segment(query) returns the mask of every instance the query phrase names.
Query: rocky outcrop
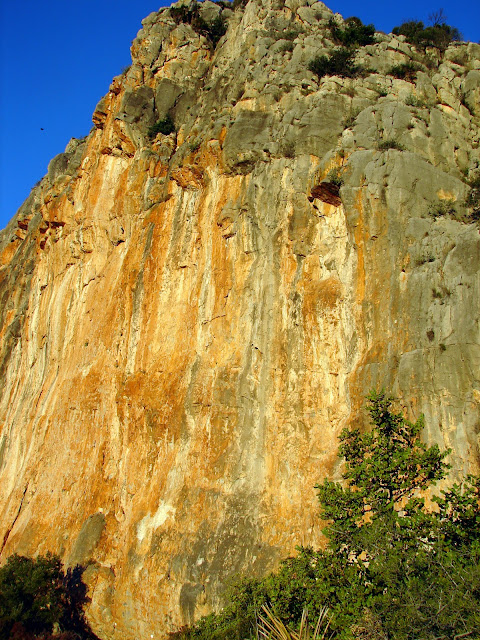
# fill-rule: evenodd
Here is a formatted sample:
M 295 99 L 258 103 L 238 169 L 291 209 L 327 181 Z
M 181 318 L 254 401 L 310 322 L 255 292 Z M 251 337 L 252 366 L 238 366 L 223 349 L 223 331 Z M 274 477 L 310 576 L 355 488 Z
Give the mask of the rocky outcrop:
M 309 0 L 253 0 L 234 11 L 206 0 L 199 9 L 208 25 L 221 13 L 228 29 L 217 45 L 166 9 L 149 15 L 132 46 L 132 67 L 116 79 L 93 113 L 94 128 L 85 140 L 72 140 L 0 237 L 0 428 L 0 537 L 3 559 L 12 553 L 59 552 L 67 563 L 84 562 L 92 599 L 88 614 L 95 631 L 104 638 L 156 637 L 220 605 L 225 582 L 236 572 L 263 573 L 300 544 L 322 544 L 314 484 L 327 475 L 338 479 L 337 436 L 342 427 L 365 422 L 362 406 L 369 388 L 384 386 L 400 397 L 411 417 L 426 413 L 426 440 L 451 448 L 454 475 L 479 470 L 480 355 L 478 313 L 480 260 L 478 227 L 470 218 L 468 181 L 479 167 L 480 45 L 461 43 L 422 55 L 401 38 L 378 33 L 376 43 L 359 49 L 355 62 L 369 69 L 361 78 L 317 77 L 308 69 L 309 61 L 334 47 L 327 24 L 333 13 L 320 2 Z M 388 75 L 389 67 L 414 60 L 421 68 L 411 82 Z M 151 138 L 150 127 L 169 115 L 177 131 Z

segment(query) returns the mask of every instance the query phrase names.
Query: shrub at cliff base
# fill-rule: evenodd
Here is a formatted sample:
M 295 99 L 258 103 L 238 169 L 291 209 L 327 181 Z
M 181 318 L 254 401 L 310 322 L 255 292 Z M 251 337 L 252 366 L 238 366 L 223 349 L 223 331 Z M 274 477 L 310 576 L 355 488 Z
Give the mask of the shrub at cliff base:
M 327 606 L 332 617 L 329 629 L 332 638 L 345 639 L 349 638 L 411 640 L 452 639 L 456 637 L 480 638 L 480 478 L 470 476 L 434 498 L 434 508 L 427 508 L 421 494 L 448 474 L 449 465 L 445 461 L 448 452 L 441 452 L 437 446 L 427 447 L 420 439 L 424 418 L 412 424 L 394 409 L 393 400 L 383 392 L 371 392 L 367 401 L 373 429 L 366 434 L 359 430 L 343 431 L 340 437 L 340 454 L 344 459 L 343 483 L 326 480 L 317 487 L 328 543 L 324 551 L 298 547 L 298 556 L 284 560 L 278 571 L 261 580 L 242 578 L 227 594 L 227 605 L 221 613 L 203 618 L 194 626 L 179 632 L 172 637 L 187 639 L 232 639 L 254 638 L 257 615 L 265 604 L 291 629 L 298 628 L 304 609 L 308 609 L 310 619 L 315 620 Z
M 96 635 L 92 632 L 84 616 L 84 607 L 88 601 L 87 588 L 82 579 L 83 569 L 79 565 L 64 572 L 60 559 L 56 556 L 48 554 L 34 559 L 17 555 L 11 556 L 0 570 L 0 640 L 34 640 L 35 638 L 63 640 L 98 640 Z M 54 628 L 56 633 L 52 636 Z

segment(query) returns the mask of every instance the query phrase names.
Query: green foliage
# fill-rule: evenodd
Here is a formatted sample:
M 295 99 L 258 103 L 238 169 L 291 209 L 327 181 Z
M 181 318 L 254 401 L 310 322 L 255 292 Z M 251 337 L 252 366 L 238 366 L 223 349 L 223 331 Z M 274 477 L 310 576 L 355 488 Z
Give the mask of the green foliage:
M 456 208 L 454 202 L 456 201 L 449 199 L 440 200 L 429 208 L 428 213 L 431 217 L 435 218 L 450 216 L 456 216 L 457 214 Z
M 381 141 L 380 141 L 377 146 L 378 150 L 383 151 L 391 149 L 402 151 L 406 150 L 405 149 L 404 145 L 403 145 L 396 140 L 394 139 L 386 139 Z
M 331 33 L 334 40 L 339 44 L 346 47 L 352 47 L 369 45 L 375 43 L 375 29 L 374 24 L 364 25 L 358 17 L 350 17 L 345 20 L 345 28 L 341 28 L 332 16 L 328 24 Z
M 363 71 L 362 67 L 354 64 L 353 60 L 354 56 L 354 50 L 344 47 L 340 47 L 333 52 L 330 56 L 322 55 L 309 62 L 308 69 L 314 73 L 320 78 L 327 76 L 354 77 L 361 74 Z
M 345 21 L 345 29 L 340 28 L 336 21 L 332 18 L 329 23 L 330 30 L 335 41 L 342 46 L 334 50 L 331 55 L 320 55 L 309 63 L 308 69 L 314 73 L 320 78 L 325 76 L 356 77 L 364 74 L 367 71 L 360 65 L 354 65 L 355 48 L 359 46 L 363 46 L 374 42 L 375 29 L 373 25 L 363 25 L 360 19 L 355 17 L 351 17 Z
M 391 75 L 397 78 L 407 80 L 405 81 L 413 82 L 415 79 L 417 71 L 420 69 L 420 66 L 410 61 L 409 62 L 394 66 L 393 66 L 387 71 L 387 75 Z
M 170 639 L 195 640 L 244 640 L 244 638 L 254 638 L 255 632 L 256 617 L 263 603 L 267 602 L 267 594 L 264 582 L 253 578 L 242 578 L 227 590 L 225 598 L 229 602 L 220 614 L 211 614 L 204 617 L 191 627 L 183 629 L 175 633 L 170 634 Z
M 159 132 L 164 135 L 168 135 L 175 132 L 175 125 L 170 115 L 167 115 L 166 117 L 158 121 L 153 125 L 149 128 L 148 133 L 149 138 L 154 139 Z
M 227 27 L 224 19 L 220 14 L 210 23 L 206 22 L 201 16 L 198 2 L 194 2 L 188 6 L 183 4 L 179 7 L 170 7 L 170 15 L 177 24 L 183 23 L 190 24 L 197 33 L 206 37 L 209 41 L 213 48 L 215 48 L 222 36 L 226 33 Z
M 278 51 L 281 52 L 285 53 L 286 52 L 291 52 L 294 50 L 295 46 L 294 42 L 290 41 L 288 41 L 284 43 L 279 47 Z
M 64 572 L 59 558 L 50 554 L 33 559 L 17 555 L 11 556 L 0 570 L 0 640 L 7 640 L 12 637 L 44 637 L 52 632 L 54 625 L 78 638 L 96 638 L 85 620 L 83 609 L 88 601 L 86 585 L 82 581 L 83 568 L 79 566 Z
M 300 29 L 290 29 L 283 31 L 281 34 L 281 38 L 288 41 L 292 41 L 296 39 L 302 32 Z
M 468 183 L 470 187 L 470 191 L 468 195 L 466 200 L 466 204 L 470 211 L 469 216 L 470 220 L 476 221 L 480 220 L 480 174 L 476 174 Z
M 344 181 L 340 168 L 334 166 L 328 173 L 325 179 L 325 181 L 339 188 L 343 185 Z
M 478 561 L 480 536 L 479 478 L 469 477 L 463 487 L 455 485 L 436 499 L 438 511 L 427 511 L 421 493 L 446 476 L 449 466 L 444 460 L 448 452 L 440 452 L 437 446 L 427 447 L 420 439 L 423 417 L 413 424 L 392 410 L 392 399 L 382 392 L 369 395 L 369 411 L 374 426 L 370 434 L 355 430 L 342 432 L 340 452 L 345 456 L 344 485 L 326 480 L 318 487 L 323 513 L 331 521 L 325 531 L 329 539 L 329 548 L 344 559 L 344 564 L 355 563 L 362 576 L 363 600 L 375 617 L 380 620 L 386 637 L 401 640 L 424 638 L 452 637 L 457 634 L 479 630 L 480 576 Z
M 449 452 L 441 452 L 437 446 L 428 447 L 419 439 L 424 425 L 422 416 L 414 424 L 393 409 L 393 400 L 382 391 L 369 394 L 368 405 L 372 426 L 371 431 L 345 430 L 340 434 L 340 454 L 345 460 L 341 483 L 325 480 L 317 487 L 328 543 L 325 550 L 315 551 L 310 548 L 299 548 L 297 556 L 283 560 L 278 571 L 260 580 L 243 579 L 229 591 L 227 606 L 221 613 L 204 618 L 191 628 L 177 634 L 177 638 L 222 640 L 255 638 L 255 618 L 265 604 L 282 621 L 285 638 L 300 625 L 306 608 L 312 620 L 328 608 L 331 614 L 331 637 L 343 640 L 353 637 L 405 640 L 451 638 L 463 634 L 477 638 L 480 626 L 480 478 L 470 476 L 460 485 L 455 484 L 435 498 L 436 509 L 426 509 L 423 493 L 447 474 L 449 467 L 445 460 Z
M 351 108 L 348 114 L 344 117 L 342 121 L 342 125 L 346 128 L 350 128 L 354 123 L 359 114 L 360 114 L 362 110 L 359 106 L 359 108 L 354 108 L 356 109 Z
M 426 101 L 419 97 L 412 94 L 411 94 L 405 99 L 405 104 L 411 106 L 418 108 L 422 108 L 427 106 L 427 105 Z
M 419 507 L 419 502 L 409 503 L 419 490 L 423 490 L 445 476 L 449 466 L 443 461 L 448 452 L 441 453 L 436 445 L 428 448 L 420 440 L 419 435 L 424 426 L 423 417 L 412 423 L 404 419 L 402 415 L 391 410 L 392 400 L 383 392 L 372 392 L 368 398 L 368 408 L 373 426 L 371 433 L 362 433 L 357 429 L 349 431 L 345 430 L 340 434 L 340 454 L 345 458 L 344 485 L 327 480 L 317 487 L 324 518 L 335 523 L 325 530 L 332 548 L 358 554 L 365 551 L 365 533 L 373 527 L 380 527 L 384 535 L 402 507 L 408 511 L 412 506 Z
M 442 21 L 426 27 L 422 21 L 411 20 L 403 23 L 399 26 L 393 28 L 392 33 L 396 35 L 403 35 L 409 43 L 419 48 L 424 49 L 428 47 L 434 47 L 443 50 L 453 41 L 462 39 L 459 30 L 449 25 Z

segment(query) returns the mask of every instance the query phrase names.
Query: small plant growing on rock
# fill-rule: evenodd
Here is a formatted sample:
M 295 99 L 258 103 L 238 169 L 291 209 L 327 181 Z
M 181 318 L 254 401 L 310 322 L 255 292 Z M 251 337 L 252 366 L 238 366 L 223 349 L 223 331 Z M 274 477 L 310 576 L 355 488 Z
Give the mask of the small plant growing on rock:
M 470 211 L 469 216 L 470 220 L 476 221 L 480 220 L 480 174 L 478 174 L 468 181 L 470 187 L 470 191 L 466 199 L 466 205 Z
M 285 158 L 294 158 L 295 156 L 295 144 L 292 142 L 286 142 L 288 143 L 284 143 L 282 150 Z
M 397 140 L 393 139 L 385 139 L 378 143 L 378 147 L 377 147 L 379 151 L 384 151 L 392 149 L 395 150 L 404 151 L 406 150 L 405 146 L 398 142 Z
M 226 33 L 227 27 L 224 18 L 219 14 L 213 21 L 209 23 L 204 20 L 200 14 L 198 2 L 195 2 L 188 6 L 184 5 L 170 8 L 170 15 L 177 24 L 183 23 L 191 25 L 195 32 L 207 38 L 211 44 L 214 49 L 222 36 Z
M 191 153 L 195 153 L 200 148 L 201 144 L 201 140 L 197 140 L 190 143 L 189 144 L 189 149 Z
M 327 76 L 354 77 L 361 74 L 364 70 L 361 66 L 355 65 L 353 61 L 354 55 L 354 50 L 344 47 L 340 47 L 333 52 L 330 56 L 322 55 L 309 62 L 308 69 L 314 73 L 320 78 Z
M 346 128 L 351 128 L 354 123 L 356 119 L 362 110 L 361 108 L 357 108 L 355 109 L 351 109 L 349 113 L 346 115 L 342 121 L 342 125 Z
M 411 94 L 406 98 L 405 103 L 406 105 L 411 106 L 418 108 L 422 108 L 426 106 L 426 102 L 422 99 L 412 94 Z
M 339 167 L 333 167 L 328 173 L 324 181 L 333 185 L 339 189 L 343 185 L 344 181 L 341 171 Z
M 415 261 L 416 266 L 421 266 L 425 264 L 435 262 L 435 257 L 431 255 L 422 255 L 424 256 L 419 256 Z
M 283 43 L 278 50 L 280 52 L 284 53 L 293 51 L 295 47 L 294 43 L 292 41 L 288 41 L 284 43 Z
M 420 67 L 419 65 L 410 61 L 399 65 L 392 66 L 387 72 L 387 75 L 391 75 L 399 79 L 405 80 L 409 82 L 413 82 L 415 80 L 416 74 Z
M 150 139 L 154 139 L 159 132 L 164 135 L 168 135 L 176 131 L 175 125 L 170 115 L 167 115 L 166 117 L 158 121 L 148 129 L 148 135 Z
M 440 200 L 435 204 L 428 210 L 428 214 L 435 219 L 440 217 L 451 216 L 456 216 L 457 212 L 454 203 L 455 201 L 451 199 L 443 199 L 445 200 Z
M 289 29 L 284 31 L 283 31 L 281 35 L 281 38 L 285 40 L 292 41 L 296 39 L 302 32 L 300 29 Z

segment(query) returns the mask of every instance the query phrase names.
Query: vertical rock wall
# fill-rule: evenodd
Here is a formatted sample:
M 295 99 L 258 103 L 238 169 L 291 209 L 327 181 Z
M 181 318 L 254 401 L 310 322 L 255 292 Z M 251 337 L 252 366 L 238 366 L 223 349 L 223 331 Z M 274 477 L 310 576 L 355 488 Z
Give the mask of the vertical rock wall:
M 344 426 L 366 420 L 361 408 L 369 388 L 384 386 L 400 397 L 411 417 L 426 413 L 426 439 L 452 449 L 453 472 L 479 471 L 479 299 L 480 235 L 467 207 L 468 181 L 479 167 L 480 45 L 453 44 L 442 57 L 433 50 L 423 56 L 402 40 L 382 34 L 357 53 L 357 61 L 371 70 L 363 78 L 316 77 L 307 68 L 311 59 L 333 48 L 327 24 L 333 13 L 314 0 L 254 0 L 234 12 L 205 0 L 200 9 L 208 23 L 221 11 L 229 28 L 216 47 L 165 9 L 148 17 L 132 46 L 132 68 L 115 79 L 93 115 L 95 127 L 86 139 L 72 141 L 0 236 L 0 538 L 3 559 L 12 553 L 59 552 L 67 563 L 85 563 L 92 597 L 88 618 L 103 638 L 138 638 L 162 634 L 220 605 L 225 581 L 237 572 L 264 573 L 299 544 L 321 544 L 314 484 L 327 475 L 338 478 L 337 435 Z M 386 71 L 411 59 L 421 66 L 414 82 L 395 79 Z M 177 132 L 149 139 L 148 128 L 169 113 Z M 327 197 L 333 168 L 344 180 L 339 192 Z

